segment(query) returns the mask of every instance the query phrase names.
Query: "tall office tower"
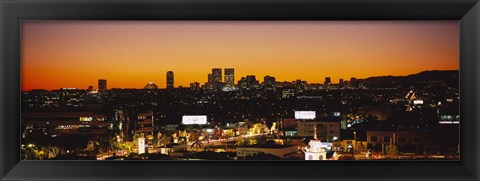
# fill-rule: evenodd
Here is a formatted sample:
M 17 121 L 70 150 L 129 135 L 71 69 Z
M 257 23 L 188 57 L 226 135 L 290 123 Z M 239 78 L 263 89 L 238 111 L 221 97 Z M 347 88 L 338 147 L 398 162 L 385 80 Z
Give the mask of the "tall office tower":
M 213 82 L 213 79 L 212 74 L 209 73 L 208 75 L 208 79 L 207 82 L 209 83 Z
M 223 86 L 222 77 L 222 69 L 220 68 L 213 68 L 212 70 L 211 85 L 212 89 L 217 91 L 222 90 Z
M 105 92 L 107 89 L 107 80 L 103 79 L 99 79 L 98 82 L 98 91 L 101 92 Z
M 339 80 L 339 84 L 343 84 L 344 83 L 344 79 L 340 78 Z
M 225 78 L 224 78 L 225 80 L 224 81 L 226 85 L 231 86 L 233 87 L 234 83 L 234 68 L 225 68 Z
M 154 124 L 154 116 L 152 111 L 148 111 L 146 112 L 138 113 L 137 116 L 136 122 L 135 133 L 139 135 L 141 138 L 145 138 L 148 145 L 152 145 L 153 143 L 153 134 L 154 128 L 153 130 Z
M 331 84 L 331 78 L 329 77 L 325 77 L 325 81 L 324 84 L 327 85 Z
M 167 82 L 166 88 L 169 89 L 173 89 L 174 87 L 174 75 L 173 71 L 168 71 L 166 75 L 166 84 Z
M 205 90 L 212 90 L 213 88 L 213 84 L 214 86 L 213 81 L 213 75 L 209 73 L 208 75 L 208 79 L 207 81 L 202 88 Z
M 212 79 L 213 79 L 212 81 L 216 83 L 221 83 L 222 81 L 222 69 L 220 68 L 213 68 L 212 71 Z

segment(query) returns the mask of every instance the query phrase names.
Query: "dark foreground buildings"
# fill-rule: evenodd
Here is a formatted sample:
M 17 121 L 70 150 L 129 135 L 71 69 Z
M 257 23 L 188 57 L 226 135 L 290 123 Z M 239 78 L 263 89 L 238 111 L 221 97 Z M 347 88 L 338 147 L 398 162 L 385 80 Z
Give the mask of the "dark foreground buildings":
M 106 80 L 99 80 L 99 90 L 62 89 L 49 91 L 37 90 L 22 92 L 22 159 L 44 159 L 67 158 L 78 159 L 85 158 L 108 159 L 204 159 L 303 159 L 315 129 L 319 145 L 329 145 L 325 154 L 327 159 L 405 159 L 458 158 L 459 136 L 459 98 L 458 71 L 431 71 L 403 77 L 375 77 L 364 79 L 352 79 L 335 84 L 326 78 L 325 84 L 310 83 L 300 80 L 280 82 L 272 76 L 265 76 L 262 83 L 253 75 L 243 77 L 233 86 L 234 69 L 225 69 L 225 78 L 222 82 L 222 69 L 216 67 L 209 76 L 209 81 L 202 85 L 193 82 L 189 88 L 173 88 L 173 74 L 167 73 L 167 89 L 159 88 L 151 82 L 143 89 L 107 89 Z M 186 115 L 206 115 L 208 124 L 203 125 L 184 125 L 181 118 Z M 295 118 L 295 111 L 315 112 L 315 119 Z M 145 150 L 143 154 L 138 155 L 139 150 Z

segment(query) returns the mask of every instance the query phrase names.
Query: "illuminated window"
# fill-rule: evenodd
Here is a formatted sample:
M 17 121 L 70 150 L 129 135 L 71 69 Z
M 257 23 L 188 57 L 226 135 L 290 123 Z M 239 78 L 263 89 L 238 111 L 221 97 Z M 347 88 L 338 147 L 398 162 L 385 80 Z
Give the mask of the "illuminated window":
M 91 121 L 94 119 L 91 117 L 80 117 L 79 120 L 82 121 Z

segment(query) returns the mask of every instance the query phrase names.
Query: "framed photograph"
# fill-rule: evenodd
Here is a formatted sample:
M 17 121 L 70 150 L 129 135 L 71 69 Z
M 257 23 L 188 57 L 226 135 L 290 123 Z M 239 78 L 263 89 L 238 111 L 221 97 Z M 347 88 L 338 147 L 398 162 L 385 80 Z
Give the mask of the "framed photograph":
M 480 5 L 475 0 L 455 1 L 356 1 L 229 1 L 109 1 L 103 0 L 81 1 L 1 1 L 1 68 L 0 121 L 1 125 L 0 174 L 2 180 L 172 180 L 391 180 L 479 180 L 479 83 Z

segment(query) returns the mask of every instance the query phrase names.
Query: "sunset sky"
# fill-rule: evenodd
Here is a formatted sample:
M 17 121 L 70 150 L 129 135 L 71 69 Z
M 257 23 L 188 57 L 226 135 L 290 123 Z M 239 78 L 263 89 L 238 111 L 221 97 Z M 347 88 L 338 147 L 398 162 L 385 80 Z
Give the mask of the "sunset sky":
M 22 21 L 22 90 L 41 89 L 49 90 L 70 87 L 85 89 L 91 85 L 97 88 L 97 79 L 107 79 L 109 88 L 142 88 L 150 81 L 155 83 L 161 88 L 166 87 L 166 72 L 170 70 L 175 74 L 175 87 L 182 85 L 188 87 L 191 82 L 205 83 L 212 68 L 235 68 L 235 83 L 243 76 L 254 74 L 262 82 L 265 75 L 275 76 L 278 81 L 306 80 L 310 83 L 322 83 L 327 75 L 336 83 L 340 77 L 346 80 L 351 77 L 364 78 L 372 76 L 413 74 L 426 70 L 459 70 L 459 28 L 458 21 L 307 21 L 301 22 L 259 21 L 100 21 Z

